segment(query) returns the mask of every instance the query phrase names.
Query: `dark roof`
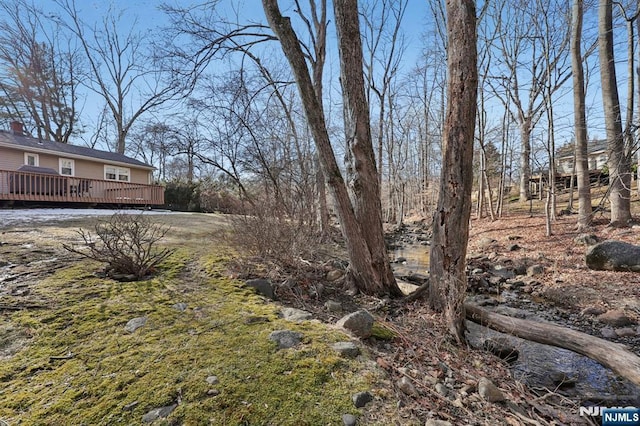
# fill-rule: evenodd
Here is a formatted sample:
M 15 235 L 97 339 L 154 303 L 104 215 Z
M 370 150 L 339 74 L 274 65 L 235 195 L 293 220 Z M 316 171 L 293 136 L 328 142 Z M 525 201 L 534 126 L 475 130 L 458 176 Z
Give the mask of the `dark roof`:
M 127 156 L 122 154 L 94 149 L 86 147 L 62 143 L 54 141 L 42 140 L 28 136 L 17 135 L 11 132 L 0 130 L 0 144 L 7 145 L 15 145 L 22 148 L 29 149 L 44 150 L 62 154 L 91 158 L 100 160 L 104 162 L 121 163 L 125 163 L 134 166 L 149 168 L 153 168 L 153 166 Z
M 607 150 L 607 140 L 589 140 L 588 143 L 588 154 L 592 154 L 596 152 L 603 151 Z M 572 157 L 575 146 L 573 141 L 564 145 L 557 150 L 557 157 L 560 158 Z

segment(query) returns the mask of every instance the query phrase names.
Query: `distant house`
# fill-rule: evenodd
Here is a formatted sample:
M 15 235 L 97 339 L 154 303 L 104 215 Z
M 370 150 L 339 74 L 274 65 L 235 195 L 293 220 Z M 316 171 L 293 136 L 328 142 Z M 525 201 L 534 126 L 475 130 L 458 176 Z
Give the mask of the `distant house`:
M 588 142 L 588 162 L 590 171 L 601 171 L 607 164 L 608 157 L 607 150 L 607 140 L 593 140 Z M 557 170 L 559 174 L 573 174 L 574 155 L 575 147 L 574 143 L 569 143 L 560 148 L 556 154 Z
M 604 184 L 608 184 L 608 172 L 606 169 L 608 157 L 606 140 L 593 140 L 588 142 L 588 155 L 589 177 L 591 184 L 599 185 Z M 575 175 L 574 164 L 575 159 L 574 156 L 575 147 L 574 143 L 568 143 L 557 150 L 556 155 L 556 169 L 555 184 L 556 188 L 560 190 L 570 188 L 572 183 L 577 187 L 577 179 Z M 532 195 L 542 195 L 542 190 L 546 185 L 549 179 L 548 169 L 539 169 L 532 171 L 529 183 L 530 191 Z
M 164 205 L 164 190 L 162 186 L 152 184 L 153 166 L 121 154 L 51 141 L 37 139 L 25 134 L 21 123 L 12 122 L 10 131 L 0 131 L 0 201 L 44 201 L 98 204 L 147 205 Z

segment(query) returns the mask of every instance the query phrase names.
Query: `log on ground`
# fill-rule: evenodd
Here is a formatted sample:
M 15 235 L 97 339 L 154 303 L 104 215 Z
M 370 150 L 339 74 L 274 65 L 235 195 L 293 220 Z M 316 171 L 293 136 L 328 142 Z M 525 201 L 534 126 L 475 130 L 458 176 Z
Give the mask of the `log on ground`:
M 510 317 L 490 312 L 475 305 L 466 303 L 465 307 L 467 319 L 492 329 L 531 341 L 567 349 L 591 358 L 619 375 L 640 386 L 640 357 L 630 351 L 623 345 L 615 343 L 577 331 L 549 323 L 537 322 Z

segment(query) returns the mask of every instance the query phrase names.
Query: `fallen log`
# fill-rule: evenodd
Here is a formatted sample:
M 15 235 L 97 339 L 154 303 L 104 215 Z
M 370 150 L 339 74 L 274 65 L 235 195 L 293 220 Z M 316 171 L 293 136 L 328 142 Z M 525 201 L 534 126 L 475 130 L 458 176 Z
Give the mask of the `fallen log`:
M 640 386 L 640 357 L 630 351 L 623 345 L 611 342 L 577 331 L 549 323 L 537 322 L 515 318 L 490 312 L 475 305 L 465 303 L 466 318 L 474 322 L 492 329 L 531 341 L 567 349 L 591 358 L 619 375 Z

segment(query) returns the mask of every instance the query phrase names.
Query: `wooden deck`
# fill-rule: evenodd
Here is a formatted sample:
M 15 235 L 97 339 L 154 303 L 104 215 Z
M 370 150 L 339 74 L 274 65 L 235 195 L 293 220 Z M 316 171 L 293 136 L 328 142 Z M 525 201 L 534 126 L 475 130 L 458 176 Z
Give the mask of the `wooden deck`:
M 29 201 L 98 204 L 133 205 L 164 205 L 164 187 L 157 185 L 140 184 L 125 182 L 92 179 L 37 173 L 0 170 L 0 201 Z

